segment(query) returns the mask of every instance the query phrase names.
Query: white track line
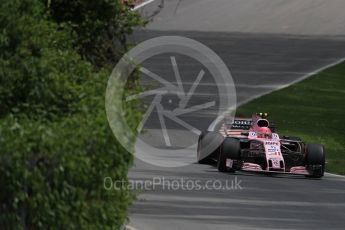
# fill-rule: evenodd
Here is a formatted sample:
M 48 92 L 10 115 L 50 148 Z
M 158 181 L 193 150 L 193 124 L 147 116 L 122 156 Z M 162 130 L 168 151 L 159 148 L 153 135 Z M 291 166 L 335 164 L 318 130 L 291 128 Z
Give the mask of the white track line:
M 302 81 L 321 72 L 326 69 L 330 68 L 341 63 L 345 61 L 345 58 L 343 58 L 333 63 L 327 65 L 318 69 L 303 76 L 295 80 L 288 84 L 281 85 L 277 85 L 277 88 L 273 89 L 270 91 L 264 92 L 262 93 L 249 98 L 239 103 L 235 106 L 238 107 L 248 103 L 253 100 L 257 99 L 263 96 L 274 92 L 288 87 L 292 85 Z M 229 114 L 226 112 L 216 118 L 211 124 L 208 129 L 210 131 L 214 131 L 214 130 L 218 123 L 224 116 L 224 114 Z M 230 107 L 228 110 L 229 111 L 233 110 L 234 108 Z
M 155 1 L 156 0 L 148 0 L 146 1 L 145 1 L 138 5 L 133 8 L 132 11 L 135 11 L 151 3 Z
M 325 175 L 333 177 L 344 178 L 345 178 L 345 176 L 343 175 L 334 174 L 325 172 Z
M 125 230 L 139 230 L 136 228 L 132 227 L 128 225 L 125 227 Z

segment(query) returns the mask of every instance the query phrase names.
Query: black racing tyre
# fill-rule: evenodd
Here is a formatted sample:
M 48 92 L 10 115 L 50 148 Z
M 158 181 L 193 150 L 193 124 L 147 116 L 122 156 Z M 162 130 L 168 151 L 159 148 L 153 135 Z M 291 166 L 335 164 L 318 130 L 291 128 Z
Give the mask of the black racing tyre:
M 209 163 L 207 162 L 211 159 L 207 159 L 203 158 L 202 160 L 201 156 L 202 144 L 201 145 L 202 140 L 206 133 L 207 135 L 208 131 L 203 131 L 199 136 L 198 140 L 197 149 L 197 160 L 199 164 L 204 164 Z
M 205 131 L 200 134 L 197 147 L 197 162 L 200 164 L 211 164 L 215 161 L 213 161 L 214 156 L 218 155 L 219 149 L 219 147 L 223 141 L 223 137 L 220 133 L 216 132 Z
M 311 174 L 310 177 L 316 178 L 320 178 L 324 176 L 325 168 L 325 150 L 323 146 L 324 145 L 316 144 L 307 144 L 306 147 L 306 166 L 308 170 Z
M 240 160 L 240 142 L 238 139 L 232 138 L 225 138 L 220 148 L 220 152 L 218 158 L 217 165 L 218 171 L 223 172 L 229 171 L 232 172 L 236 171 L 234 169 L 230 169 L 226 167 L 226 159 L 229 158 L 233 160 Z

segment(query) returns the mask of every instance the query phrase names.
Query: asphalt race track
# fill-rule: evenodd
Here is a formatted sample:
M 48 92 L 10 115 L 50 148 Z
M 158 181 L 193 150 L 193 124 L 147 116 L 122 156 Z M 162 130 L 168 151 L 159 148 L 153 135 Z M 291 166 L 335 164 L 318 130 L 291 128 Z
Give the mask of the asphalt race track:
M 158 0 L 140 9 L 140 13 L 146 16 L 154 15 L 146 30 L 137 30 L 130 40 L 137 42 L 164 35 L 182 36 L 194 39 L 208 46 L 219 55 L 231 71 L 235 84 L 238 104 L 292 83 L 319 69 L 332 64 L 345 57 L 345 16 L 343 12 L 345 2 L 340 0 L 307 0 L 303 1 L 293 0 L 289 1 L 275 0 L 198 0 L 164 0 L 163 9 L 158 9 L 162 1 Z M 177 229 L 345 229 L 345 177 L 327 174 L 322 180 L 307 179 L 301 176 L 270 176 L 240 172 L 235 174 L 220 173 L 212 166 L 195 164 L 177 168 L 158 167 L 136 160 L 135 165 L 129 173 L 129 179 L 136 181 L 144 180 L 157 182 L 164 178 L 165 183 L 156 183 L 151 190 L 143 191 L 130 209 L 130 227 L 140 230 Z M 148 120 L 145 126 L 146 132 L 140 137 L 150 144 L 160 146 L 164 141 L 161 136 L 159 119 L 153 115 Z M 217 115 L 211 107 L 209 110 L 187 116 L 183 119 L 201 130 L 207 129 Z M 172 78 L 172 71 L 168 69 L 165 57 L 159 57 L 147 62 L 144 66 L 168 80 Z M 200 67 L 192 64 L 183 57 L 176 56 L 177 62 L 188 77 L 183 79 L 183 83 L 186 88 L 190 86 L 198 72 Z M 179 143 L 185 141 L 182 145 L 195 142 L 197 137 L 189 134 L 178 125 L 169 123 L 167 129 L 171 131 L 172 141 Z M 196 94 L 195 101 L 219 96 L 210 77 L 207 73 L 202 86 L 206 87 Z M 183 177 L 184 182 L 199 183 L 199 189 L 189 189 L 183 186 L 176 188 L 168 186 L 172 180 L 181 181 Z M 196 157 L 196 149 L 187 149 L 185 157 Z M 153 83 L 144 76 L 141 83 L 145 86 Z M 164 107 L 169 107 L 170 99 L 162 102 Z M 218 183 L 209 188 L 209 181 Z M 232 187 L 223 188 L 232 183 Z M 170 161 L 176 156 L 170 156 Z

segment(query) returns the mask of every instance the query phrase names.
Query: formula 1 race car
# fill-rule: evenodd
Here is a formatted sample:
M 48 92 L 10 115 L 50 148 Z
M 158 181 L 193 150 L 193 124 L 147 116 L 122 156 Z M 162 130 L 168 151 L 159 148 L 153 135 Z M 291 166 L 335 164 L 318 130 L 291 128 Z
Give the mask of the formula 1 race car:
M 304 175 L 308 177 L 320 178 L 324 175 L 325 167 L 325 150 L 323 146 L 319 144 L 305 144 L 299 137 L 279 136 L 275 131 L 275 125 L 268 121 L 266 113 L 252 115 L 252 118 L 236 118 L 230 122 L 224 122 L 216 132 L 202 132 L 199 138 L 197 153 L 198 163 L 205 164 L 216 163 L 218 170 L 222 172 L 235 172 L 236 170 L 262 172 L 270 174 L 275 173 L 283 173 Z

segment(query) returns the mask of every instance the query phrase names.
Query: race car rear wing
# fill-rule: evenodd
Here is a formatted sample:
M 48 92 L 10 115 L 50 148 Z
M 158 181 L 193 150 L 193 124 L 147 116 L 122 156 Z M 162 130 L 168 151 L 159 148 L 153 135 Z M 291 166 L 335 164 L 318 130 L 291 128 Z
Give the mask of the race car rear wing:
M 253 122 L 252 119 L 234 119 L 232 122 L 226 123 L 227 128 L 233 130 L 249 130 L 252 126 Z
M 248 130 L 253 126 L 253 122 L 254 122 L 252 118 L 235 118 L 233 121 L 225 122 L 225 127 L 229 130 L 244 130 L 244 131 Z M 269 128 L 273 131 L 271 132 L 275 132 L 275 124 L 271 122 L 269 124 Z
M 243 135 L 243 133 L 248 132 L 250 128 L 251 128 L 253 123 L 252 119 L 240 119 L 236 118 L 232 121 L 225 121 L 222 126 L 221 126 L 219 131 L 224 137 L 228 136 L 235 137 L 242 137 Z

